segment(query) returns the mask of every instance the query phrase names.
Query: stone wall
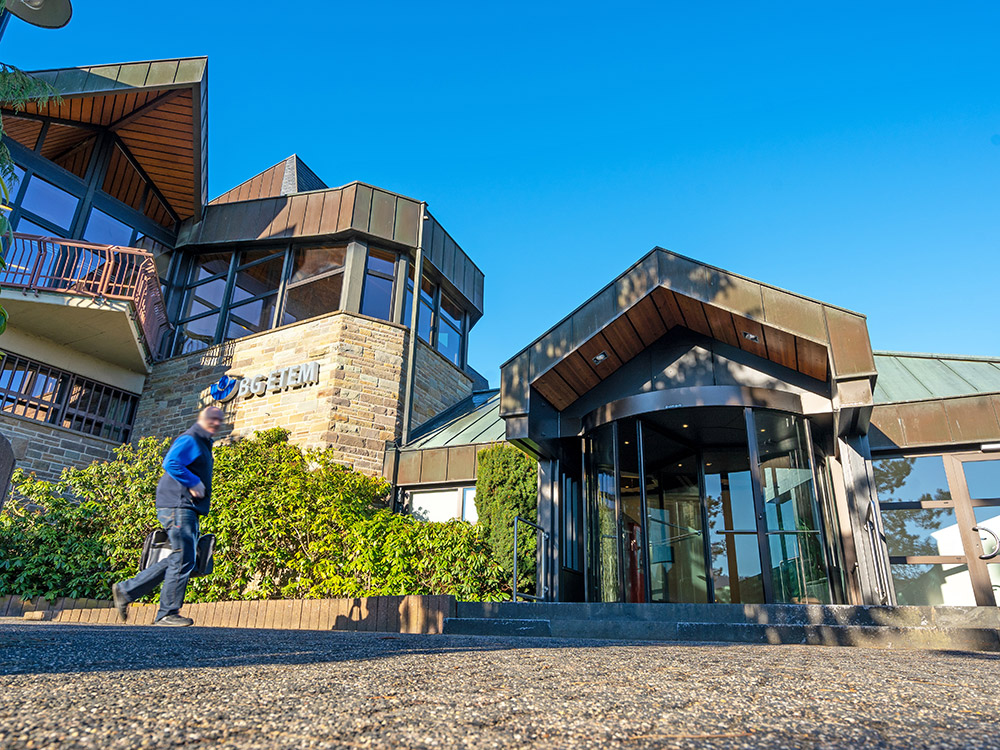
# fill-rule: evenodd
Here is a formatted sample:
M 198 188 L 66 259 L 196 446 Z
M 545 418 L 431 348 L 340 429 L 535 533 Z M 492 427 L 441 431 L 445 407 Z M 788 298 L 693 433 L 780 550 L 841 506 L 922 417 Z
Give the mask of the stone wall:
M 114 458 L 114 449 L 118 443 L 63 428 L 28 419 L 0 413 L 0 431 L 9 439 L 17 467 L 33 473 L 40 479 L 52 481 L 57 479 L 64 467 L 83 467 L 97 460 L 110 460 Z
M 336 313 L 229 342 L 196 353 L 175 357 L 155 365 L 139 404 L 133 436 L 173 437 L 188 427 L 201 407 L 213 403 L 209 388 L 224 375 L 251 376 L 307 362 L 319 363 L 318 383 L 259 396 L 237 397 L 222 405 L 228 418 L 221 438 L 241 436 L 279 425 L 289 430 L 292 442 L 308 447 L 333 446 L 340 461 L 370 474 L 380 474 L 386 442 L 394 440 L 400 432 L 403 367 L 407 331 L 401 326 L 345 312 Z
M 417 427 L 442 411 L 470 395 L 473 390 L 473 378 L 463 372 L 440 354 L 422 341 L 418 340 L 416 363 L 412 426 Z

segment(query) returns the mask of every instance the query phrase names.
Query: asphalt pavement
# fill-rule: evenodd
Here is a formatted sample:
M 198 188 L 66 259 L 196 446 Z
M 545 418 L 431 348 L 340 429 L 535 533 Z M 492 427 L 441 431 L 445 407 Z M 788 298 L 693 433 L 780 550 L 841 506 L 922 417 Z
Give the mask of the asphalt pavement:
M 671 644 L 362 633 L 58 625 L 7 621 L 0 624 L 0 749 L 29 748 L 448 748 L 901 748 L 1000 748 L 1000 656 L 991 653 L 866 650 L 847 648 L 713 644 Z

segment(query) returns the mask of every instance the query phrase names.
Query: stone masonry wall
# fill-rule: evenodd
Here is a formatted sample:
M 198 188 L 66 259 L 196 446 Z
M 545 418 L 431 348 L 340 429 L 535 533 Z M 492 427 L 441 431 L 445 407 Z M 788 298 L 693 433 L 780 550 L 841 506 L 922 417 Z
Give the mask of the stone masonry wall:
M 473 379 L 456 367 L 448 360 L 422 341 L 418 340 L 415 374 L 415 381 L 412 426 L 417 427 L 440 412 L 470 395 L 473 390 Z
M 155 365 L 139 404 L 133 436 L 174 437 L 189 426 L 200 408 L 213 402 L 209 389 L 222 375 L 251 376 L 306 362 L 319 362 L 319 383 L 260 396 L 239 397 L 222 405 L 228 419 L 222 437 L 244 436 L 278 425 L 290 430 L 290 441 L 308 447 L 333 446 L 339 461 L 366 473 L 377 474 L 381 471 L 386 442 L 396 439 L 401 429 L 402 387 L 406 332 L 402 326 L 339 311 L 323 317 L 233 341 L 192 354 L 175 357 Z
M 40 479 L 52 481 L 58 479 L 62 469 L 67 466 L 81 468 L 97 460 L 110 460 L 114 458 L 114 448 L 118 445 L 111 441 L 36 421 L 4 414 L 0 418 L 0 430 L 10 441 L 17 467 L 33 473 Z

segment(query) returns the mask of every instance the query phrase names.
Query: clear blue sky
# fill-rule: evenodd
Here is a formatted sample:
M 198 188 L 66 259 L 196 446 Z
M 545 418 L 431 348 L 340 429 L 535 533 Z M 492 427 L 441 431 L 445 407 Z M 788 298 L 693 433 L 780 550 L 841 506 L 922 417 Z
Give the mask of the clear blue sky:
M 471 334 L 471 363 L 497 383 L 497 366 L 656 245 L 868 315 L 873 346 L 882 349 L 1000 355 L 996 302 L 1000 292 L 1000 6 L 996 3 L 585 3 L 221 3 L 77 2 L 75 17 L 63 31 L 40 31 L 12 19 L 0 50 L 0 58 L 29 69 L 203 54 L 210 57 L 210 193 L 215 195 L 296 151 L 331 186 L 358 179 L 429 201 L 431 209 L 486 274 L 486 315 Z

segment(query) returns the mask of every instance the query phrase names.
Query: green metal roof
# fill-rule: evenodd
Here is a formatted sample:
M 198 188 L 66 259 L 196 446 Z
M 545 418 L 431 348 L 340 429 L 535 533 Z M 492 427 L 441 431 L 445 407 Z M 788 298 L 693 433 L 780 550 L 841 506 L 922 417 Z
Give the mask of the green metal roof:
M 892 352 L 873 352 L 878 375 L 874 396 L 875 403 L 891 403 L 1000 392 L 1000 358 Z
M 499 442 L 505 440 L 505 424 L 499 413 L 500 395 L 498 388 L 475 393 L 434 417 L 416 430 L 410 442 L 403 446 L 402 450 L 413 450 Z
M 170 88 L 200 84 L 205 77 L 207 66 L 207 57 L 194 57 L 161 60 L 31 71 L 31 75 L 49 83 L 64 97 L 85 94 L 97 94 L 142 89 Z

